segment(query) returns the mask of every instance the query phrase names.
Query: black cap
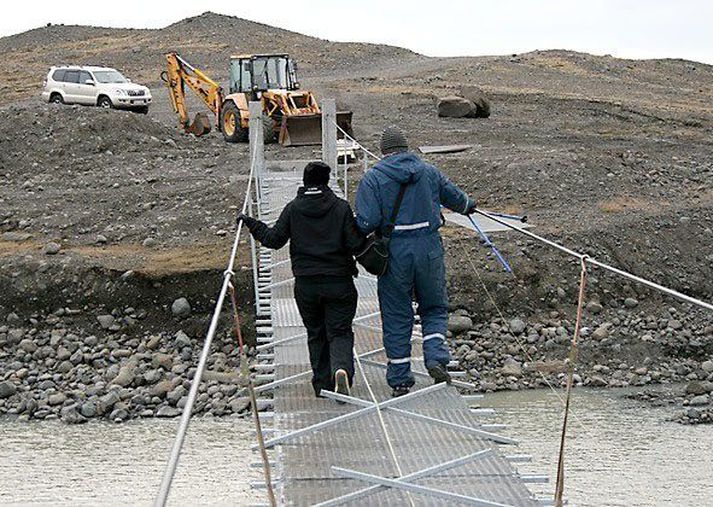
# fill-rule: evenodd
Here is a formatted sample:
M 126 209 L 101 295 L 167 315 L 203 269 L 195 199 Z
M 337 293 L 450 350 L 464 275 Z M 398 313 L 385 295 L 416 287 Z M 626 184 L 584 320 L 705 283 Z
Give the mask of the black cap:
M 408 150 L 408 144 L 404 135 L 400 129 L 394 126 L 390 126 L 383 131 L 381 136 L 380 147 L 381 152 L 385 155 L 388 155 L 394 153 L 404 152 Z
M 311 162 L 306 165 L 303 174 L 303 180 L 304 186 L 312 187 L 329 184 L 329 178 L 331 167 L 323 162 L 318 161 L 316 162 Z

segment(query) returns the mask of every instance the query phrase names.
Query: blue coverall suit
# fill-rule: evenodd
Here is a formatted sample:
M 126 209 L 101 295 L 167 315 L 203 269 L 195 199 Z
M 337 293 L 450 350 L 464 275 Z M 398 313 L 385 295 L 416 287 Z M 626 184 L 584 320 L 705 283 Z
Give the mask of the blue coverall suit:
M 424 357 L 427 368 L 439 363 L 445 365 L 451 360 L 446 341 L 448 306 L 445 279 L 444 249 L 438 229 L 441 225 L 441 205 L 460 213 L 466 213 L 474 202 L 436 168 L 424 162 L 412 152 L 402 152 L 385 157 L 366 173 L 357 190 L 356 201 L 357 225 L 363 233 L 369 234 L 377 230 L 383 231 L 390 218 L 401 184 L 408 182 L 389 245 L 389 264 L 387 273 L 378 279 L 378 293 L 382 317 L 384 345 L 388 359 L 387 382 L 392 387 L 404 386 L 411 387 L 415 382 L 410 363 L 414 313 L 411 300 L 414 293 L 422 323 Z

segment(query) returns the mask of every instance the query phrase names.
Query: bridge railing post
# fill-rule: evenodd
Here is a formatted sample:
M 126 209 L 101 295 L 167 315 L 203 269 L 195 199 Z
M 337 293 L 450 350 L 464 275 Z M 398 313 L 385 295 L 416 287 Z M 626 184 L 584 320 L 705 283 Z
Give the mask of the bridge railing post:
M 255 200 L 248 208 L 248 214 L 252 216 L 256 215 L 258 219 L 261 218 L 262 200 L 262 179 L 265 159 L 264 156 L 264 135 L 263 122 L 265 119 L 263 115 L 262 104 L 258 101 L 250 101 L 249 106 L 249 163 L 253 165 Z M 259 295 L 259 275 L 257 249 L 254 238 L 250 235 L 250 247 L 251 251 L 256 313 L 261 314 Z
M 260 208 L 260 203 L 262 196 L 262 179 L 265 159 L 264 154 L 264 136 L 263 121 L 266 121 L 263 115 L 262 104 L 258 101 L 251 101 L 249 104 L 249 143 L 250 163 L 256 165 L 254 170 L 258 205 L 258 211 Z M 267 121 L 271 121 L 268 117 Z
M 336 114 L 336 99 L 323 99 L 321 104 L 322 116 L 322 161 L 330 166 L 336 175 L 338 172 L 337 137 Z

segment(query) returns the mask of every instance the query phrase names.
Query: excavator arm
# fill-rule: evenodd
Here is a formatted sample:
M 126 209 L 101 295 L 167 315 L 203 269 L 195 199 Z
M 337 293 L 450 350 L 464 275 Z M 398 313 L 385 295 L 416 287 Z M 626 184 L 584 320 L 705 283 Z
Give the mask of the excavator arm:
M 216 125 L 219 125 L 220 113 L 224 98 L 222 87 L 201 71 L 190 64 L 173 51 L 165 55 L 167 62 L 167 70 L 162 73 L 161 77 L 169 90 L 169 95 L 174 110 L 179 116 L 180 123 L 185 131 L 200 136 L 209 132 L 211 128 L 210 123 L 206 115 L 202 113 L 197 113 L 193 121 L 190 120 L 186 102 L 185 89 L 187 85 L 204 102 L 214 115 Z

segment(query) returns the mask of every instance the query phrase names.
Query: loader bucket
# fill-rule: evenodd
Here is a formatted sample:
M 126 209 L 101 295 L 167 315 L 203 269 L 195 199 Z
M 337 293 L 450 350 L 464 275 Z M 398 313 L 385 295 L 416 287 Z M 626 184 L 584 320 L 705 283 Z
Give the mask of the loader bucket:
M 283 117 L 279 137 L 279 142 L 284 146 L 320 145 L 322 141 L 321 130 L 321 114 L 311 114 L 309 115 L 289 116 Z
M 279 137 L 279 142 L 284 146 L 318 145 L 322 143 L 321 125 L 322 119 L 321 114 L 313 114 L 309 115 L 304 115 L 285 117 L 282 120 Z M 349 136 L 353 136 L 352 123 L 352 111 L 337 112 L 337 125 L 346 132 Z M 338 130 L 337 137 L 344 138 L 342 131 Z
M 185 131 L 199 137 L 208 133 L 211 131 L 211 127 L 210 122 L 208 118 L 205 114 L 201 113 L 197 113 L 194 118 L 193 122 L 185 127 Z

